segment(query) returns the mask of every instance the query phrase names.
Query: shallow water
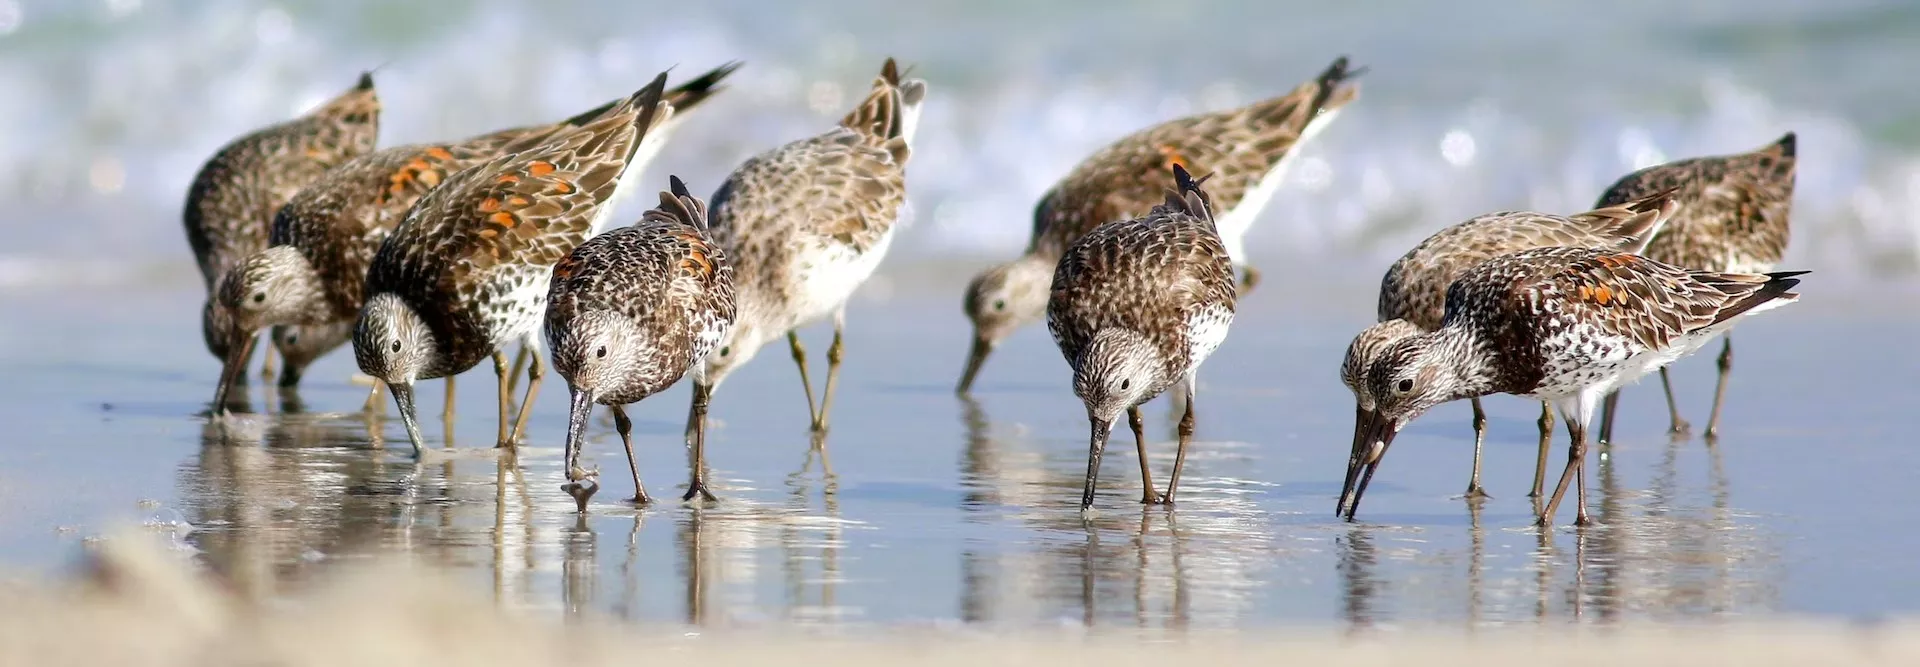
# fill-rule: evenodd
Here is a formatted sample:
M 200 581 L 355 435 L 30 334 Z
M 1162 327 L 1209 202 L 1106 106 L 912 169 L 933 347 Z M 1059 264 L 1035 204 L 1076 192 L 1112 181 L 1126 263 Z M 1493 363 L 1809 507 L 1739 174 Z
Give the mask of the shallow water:
M 329 356 L 308 375 L 302 414 L 239 415 L 224 433 L 201 417 L 218 365 L 199 349 L 192 283 L 124 291 L 0 297 L 0 416 L 12 434 L 0 448 L 0 563 L 50 572 L 68 566 L 83 541 L 122 521 L 142 521 L 253 596 L 281 596 L 334 563 L 395 551 L 454 569 L 508 606 L 697 625 L 978 623 L 1005 628 L 1049 624 L 1166 628 L 1308 624 L 1491 623 L 1797 614 L 1869 617 L 1920 610 L 1920 581 L 1906 575 L 1920 525 L 1906 485 L 1920 452 L 1900 445 L 1915 397 L 1909 358 L 1889 355 L 1920 326 L 1884 304 L 1913 302 L 1910 289 L 1834 289 L 1810 280 L 1804 301 L 1743 326 L 1721 442 L 1668 442 L 1658 388 L 1648 383 L 1627 394 L 1619 442 L 1589 476 L 1599 528 L 1536 531 L 1529 518 L 1535 411 L 1522 399 L 1494 398 L 1484 481 L 1495 498 L 1474 512 L 1461 500 L 1471 440 L 1465 404 L 1443 406 L 1408 428 L 1371 489 L 1357 524 L 1332 517 L 1349 439 L 1351 400 L 1336 378 L 1337 358 L 1371 305 L 1360 274 L 1278 268 L 1243 306 L 1232 336 L 1202 373 L 1198 434 L 1176 509 L 1140 507 L 1136 463 L 1124 434 L 1109 448 L 1094 519 L 1084 523 L 1076 507 L 1085 458 L 1085 417 L 1043 326 L 1021 332 L 986 367 L 975 404 L 950 395 L 966 342 L 954 278 L 883 280 L 851 309 L 847 361 L 826 460 L 809 457 L 804 401 L 784 350 L 766 350 L 718 392 L 710 454 L 718 506 L 632 508 L 619 443 L 602 413 L 592 426 L 588 465 L 599 464 L 604 488 L 583 520 L 560 489 L 566 389 L 553 377 L 540 396 L 517 467 L 493 454 L 492 374 L 484 369 L 461 378 L 454 453 L 414 462 L 398 422 L 355 415 L 365 388 L 348 383 L 351 354 Z M 679 388 L 633 407 L 642 475 L 655 496 L 677 496 L 686 461 L 676 441 L 687 393 Z M 1703 423 L 1714 371 L 1706 356 L 1681 361 L 1676 378 L 1686 414 Z M 1162 483 L 1173 457 L 1170 409 L 1160 400 L 1148 409 L 1155 472 Z M 438 410 L 438 383 L 424 383 L 422 410 Z M 279 407 L 255 380 L 254 406 Z M 810 334 L 818 356 L 826 332 Z

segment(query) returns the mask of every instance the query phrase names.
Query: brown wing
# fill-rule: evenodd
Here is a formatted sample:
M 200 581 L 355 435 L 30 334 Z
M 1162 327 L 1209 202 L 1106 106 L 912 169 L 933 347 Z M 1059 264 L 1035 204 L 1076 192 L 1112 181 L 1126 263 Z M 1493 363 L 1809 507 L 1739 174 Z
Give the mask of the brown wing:
M 1351 69 L 1343 56 L 1317 77 L 1284 95 L 1239 108 L 1186 117 L 1157 125 L 1120 139 L 1084 160 L 1044 197 L 1036 213 L 1032 249 L 1057 252 L 1101 223 L 1142 217 L 1163 200 L 1168 170 L 1175 164 L 1206 178 L 1217 211 L 1229 211 L 1239 203 L 1279 161 L 1293 149 L 1312 120 L 1355 99 L 1357 88 L 1349 82 L 1365 70 Z
M 1792 286 L 1785 275 L 1735 274 L 1692 271 L 1632 254 L 1575 248 L 1546 248 L 1508 256 L 1482 266 L 1504 263 L 1532 263 L 1537 267 L 1530 280 L 1507 281 L 1509 298 L 1529 303 L 1525 312 L 1591 324 L 1601 334 L 1627 338 L 1648 349 L 1665 348 L 1677 337 L 1705 328 L 1737 313 L 1781 294 Z M 1500 267 L 1472 272 L 1480 278 L 1501 273 Z M 1453 317 L 1455 293 L 1449 292 L 1449 317 Z

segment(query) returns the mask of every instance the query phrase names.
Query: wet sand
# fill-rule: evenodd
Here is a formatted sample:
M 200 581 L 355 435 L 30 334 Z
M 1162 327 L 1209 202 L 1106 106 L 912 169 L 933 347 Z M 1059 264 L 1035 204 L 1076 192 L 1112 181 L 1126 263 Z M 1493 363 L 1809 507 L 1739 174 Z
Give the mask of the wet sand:
M 1136 631 L 1029 631 L 1010 636 L 985 635 L 949 627 L 910 628 L 877 635 L 853 632 L 736 631 L 665 633 L 612 623 L 596 614 L 565 623 L 501 611 L 433 572 L 385 561 L 334 572 L 287 604 L 256 606 L 191 571 L 185 558 L 153 547 L 146 535 L 123 533 L 99 545 L 83 577 L 58 585 L 0 584 L 10 603 L 0 610 L 0 664 L 73 665 L 192 665 L 453 664 L 473 666 L 565 663 L 569 665 L 698 664 L 707 666 L 790 664 L 798 657 L 841 665 L 1161 665 L 1213 660 L 1227 664 L 1458 665 L 1501 667 L 1508 665 L 1908 665 L 1920 660 L 1920 627 L 1909 623 L 1850 625 L 1808 621 L 1665 627 L 1633 623 L 1601 629 L 1581 626 L 1511 627 L 1466 634 L 1429 628 L 1357 633 L 1314 628 L 1231 634 L 1200 632 L 1177 635 Z
M 1076 509 L 1086 443 L 1084 414 L 1043 326 L 1011 339 L 983 373 L 976 403 L 950 395 L 966 344 L 956 276 L 894 278 L 868 290 L 851 311 L 846 368 L 826 461 L 808 455 L 804 401 L 785 350 L 767 349 L 715 395 L 712 458 L 720 506 L 631 508 L 622 452 L 604 416 L 596 418 L 589 455 L 606 485 L 583 520 L 559 488 L 566 389 L 554 376 L 541 394 L 518 466 L 492 453 L 492 377 L 484 370 L 463 377 L 454 453 L 413 461 L 398 422 L 355 415 L 366 389 L 349 383 L 351 353 L 335 353 L 309 373 L 301 413 L 283 414 L 254 381 L 254 404 L 275 412 L 237 417 L 225 432 L 195 416 L 211 393 L 217 364 L 200 348 L 191 286 L 164 282 L 143 293 L 77 291 L 54 298 L 6 294 L 0 333 L 0 417 L 15 435 L 0 450 L 0 565 L 22 578 L 70 568 L 85 541 L 120 521 L 142 522 L 247 600 L 279 601 L 346 564 L 399 555 L 443 572 L 461 594 L 491 601 L 513 613 L 644 622 L 651 628 L 911 627 L 957 623 L 1001 633 L 1056 626 L 1160 630 L 1298 627 L 1481 629 L 1510 624 L 1776 618 L 1881 619 L 1920 609 L 1920 581 L 1906 575 L 1920 526 L 1905 489 L 1920 452 L 1901 443 L 1917 396 L 1902 344 L 1920 331 L 1919 321 L 1884 304 L 1912 302 L 1911 292 L 1808 282 L 1807 300 L 1743 326 L 1722 440 L 1669 442 L 1657 382 L 1627 394 L 1620 441 L 1590 475 L 1597 529 L 1536 531 L 1529 521 L 1535 409 L 1522 399 L 1492 398 L 1485 481 L 1494 498 L 1474 512 L 1462 501 L 1471 443 L 1465 404 L 1438 408 L 1403 434 L 1352 525 L 1331 516 L 1349 441 L 1351 400 L 1336 378 L 1340 351 L 1371 314 L 1368 278 L 1273 268 L 1202 377 L 1199 434 L 1176 510 L 1138 506 L 1137 467 L 1125 438 L 1110 447 L 1095 518 L 1084 523 Z M 655 495 L 674 494 L 686 471 L 677 438 L 687 393 L 679 388 L 633 408 L 643 476 Z M 1675 376 L 1687 414 L 1703 424 L 1714 377 L 1710 356 L 1682 360 Z M 1170 408 L 1149 406 L 1154 461 L 1162 478 L 1173 460 Z M 1232 650 L 1338 650 L 1325 639 Z M 422 387 L 423 411 L 438 412 L 437 382 Z M 862 648 L 879 660 L 906 646 Z M 1820 629 L 1810 645 L 1843 639 Z M 807 338 L 824 351 L 824 330 Z

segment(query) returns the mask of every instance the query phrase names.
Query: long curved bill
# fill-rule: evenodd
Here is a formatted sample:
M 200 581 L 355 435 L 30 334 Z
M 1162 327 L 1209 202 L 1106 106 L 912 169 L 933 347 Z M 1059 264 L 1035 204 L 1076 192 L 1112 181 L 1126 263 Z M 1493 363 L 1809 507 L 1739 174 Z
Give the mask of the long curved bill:
M 983 366 L 985 361 L 994 348 L 994 343 L 984 336 L 976 335 L 971 346 L 965 368 L 956 388 L 956 393 L 964 395 L 968 393 L 978 373 Z
M 1104 449 L 1109 438 L 1113 422 L 1092 418 L 1090 422 L 1090 440 L 1088 466 L 1083 494 L 1082 511 L 1084 512 L 1090 509 L 1093 503 L 1096 484 Z
M 584 514 L 589 499 L 598 489 L 597 481 L 584 474 L 577 461 L 583 445 L 584 431 L 593 406 L 593 396 L 591 391 L 575 390 L 571 395 L 569 422 L 565 453 L 565 464 L 568 481 L 562 488 L 576 500 L 578 510 Z
M 1351 521 L 1369 484 L 1397 433 L 1393 426 L 1393 420 L 1357 407 L 1353 442 L 1342 494 L 1335 514 Z
M 401 415 L 416 457 L 422 454 L 424 450 L 424 441 L 417 423 L 417 415 L 414 398 L 413 386 L 409 384 L 389 383 L 388 388 L 395 400 L 397 408 Z
M 224 364 L 211 409 L 215 415 L 227 413 L 228 400 L 232 389 L 242 375 L 256 343 L 257 336 L 236 329 L 230 332 L 228 353 Z

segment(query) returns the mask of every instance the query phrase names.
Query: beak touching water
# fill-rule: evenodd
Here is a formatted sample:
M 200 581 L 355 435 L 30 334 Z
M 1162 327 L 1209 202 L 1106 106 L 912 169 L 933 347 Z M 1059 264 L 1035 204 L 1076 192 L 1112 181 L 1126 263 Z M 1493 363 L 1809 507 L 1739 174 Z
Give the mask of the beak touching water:
M 401 415 L 416 456 L 420 455 L 424 449 L 424 442 L 417 423 L 416 409 L 414 400 L 413 385 L 407 384 L 388 383 L 388 388 L 395 400 L 397 408 Z
M 994 343 L 982 335 L 976 334 L 972 343 L 964 370 L 956 389 L 957 394 L 968 394 L 977 374 L 994 347 Z
M 1091 508 L 1104 449 L 1109 438 L 1113 422 L 1092 418 L 1089 425 L 1091 430 L 1088 465 L 1082 501 L 1082 511 L 1084 512 Z
M 589 499 L 598 491 L 597 475 L 582 470 L 577 463 L 583 444 L 584 431 L 593 406 L 593 392 L 575 389 L 572 394 L 565 454 L 565 463 L 568 482 L 561 487 L 575 500 L 579 511 L 585 513 Z
M 217 415 L 226 413 L 231 390 L 245 372 L 245 368 L 255 345 L 257 337 L 235 329 L 230 332 L 228 353 L 224 363 L 211 410 Z
M 1397 433 L 1394 427 L 1394 420 L 1357 407 L 1353 441 L 1341 497 L 1335 513 L 1351 521 L 1369 484 Z

